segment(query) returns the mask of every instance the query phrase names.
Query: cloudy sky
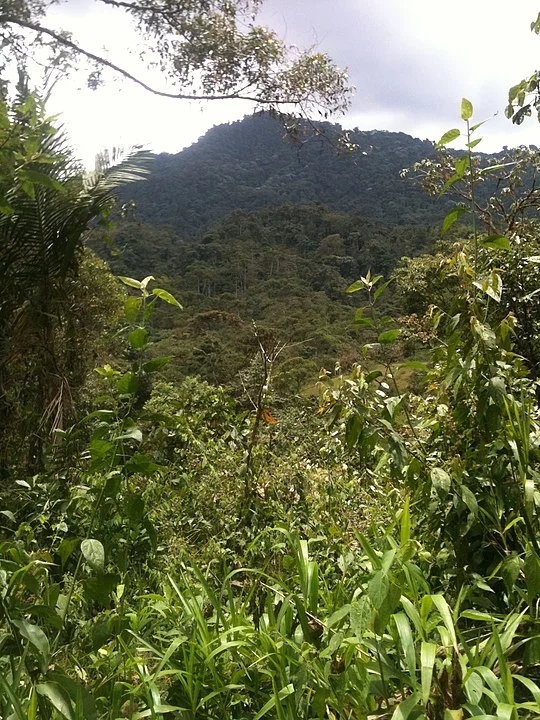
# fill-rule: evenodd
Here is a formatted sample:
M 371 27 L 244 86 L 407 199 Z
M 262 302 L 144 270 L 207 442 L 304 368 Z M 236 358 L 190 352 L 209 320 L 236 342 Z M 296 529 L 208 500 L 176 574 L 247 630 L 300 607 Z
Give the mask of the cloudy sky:
M 492 118 L 482 129 L 484 151 L 494 151 L 505 145 L 540 144 L 540 124 L 531 119 L 518 129 L 503 117 L 508 88 L 540 66 L 540 38 L 528 30 L 540 9 L 539 0 L 453 0 L 452 4 L 436 0 L 265 0 L 259 20 L 275 29 L 288 43 L 328 52 L 340 66 L 346 66 L 357 92 L 350 112 L 337 120 L 346 127 L 402 131 L 421 138 L 437 140 L 448 129 L 457 125 L 462 95 L 473 101 L 476 121 Z M 140 144 L 157 151 L 176 152 L 195 141 L 212 125 L 237 119 L 252 110 L 248 104 L 235 102 L 199 104 L 156 98 L 126 82 L 108 82 L 104 88 L 93 92 L 84 88 L 83 75 L 58 84 L 49 108 L 61 114 L 79 154 L 90 164 L 95 152 L 106 147 Z M 132 62 L 125 48 L 132 39 L 129 27 L 120 23 L 117 12 L 91 0 L 68 0 L 55 8 L 50 21 L 71 30 L 83 46 L 96 51 L 107 50 L 111 59 L 128 66 Z

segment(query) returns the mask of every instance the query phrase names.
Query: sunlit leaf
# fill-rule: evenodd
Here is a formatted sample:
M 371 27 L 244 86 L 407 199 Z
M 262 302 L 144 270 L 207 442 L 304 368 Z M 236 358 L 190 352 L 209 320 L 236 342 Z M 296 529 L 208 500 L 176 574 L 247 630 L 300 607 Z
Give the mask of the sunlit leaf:
M 81 551 L 86 561 L 94 570 L 103 571 L 105 558 L 104 548 L 101 542 L 96 539 L 84 539 L 81 544 Z

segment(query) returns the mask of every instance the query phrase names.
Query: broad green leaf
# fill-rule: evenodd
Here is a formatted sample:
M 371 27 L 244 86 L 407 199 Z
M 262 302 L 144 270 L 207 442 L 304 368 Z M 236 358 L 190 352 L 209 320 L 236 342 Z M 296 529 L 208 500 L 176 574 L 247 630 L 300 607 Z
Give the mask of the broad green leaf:
M 31 643 L 36 649 L 44 662 L 48 662 L 49 654 L 50 652 L 49 641 L 46 635 L 40 627 L 29 622 L 29 621 L 22 619 L 13 619 L 12 624 L 17 627 L 21 635 Z
M 473 106 L 471 102 L 467 99 L 463 98 L 461 102 L 461 116 L 462 120 L 467 121 L 472 117 L 473 113 Z
M 115 452 L 115 446 L 113 442 L 102 438 L 92 438 L 90 442 L 90 456 L 95 463 L 106 458 L 110 458 Z
M 462 215 L 467 213 L 467 209 L 459 206 L 452 209 L 445 217 L 442 224 L 441 229 L 441 234 L 443 234 L 449 230 L 450 228 Z
M 450 143 L 460 137 L 461 133 L 457 127 L 446 132 L 441 138 L 435 147 L 438 148 L 442 147 Z
M 462 178 L 469 165 L 469 159 L 468 155 L 464 155 L 457 158 L 454 165 L 455 169 L 455 174 Z
M 147 361 L 149 362 L 144 363 L 142 367 L 144 372 L 149 373 L 155 372 L 170 363 L 173 358 L 172 356 L 164 356 Z
M 154 276 L 151 275 L 146 277 L 140 282 L 140 286 L 142 290 L 146 290 L 147 287 L 150 281 L 155 280 Z
M 327 620 L 324 625 L 329 628 L 332 627 L 338 623 L 345 617 L 350 614 L 351 606 L 352 605 L 346 604 L 333 613 Z
M 131 372 L 127 372 L 122 376 L 118 379 L 117 388 L 120 394 L 129 395 L 134 394 L 137 390 L 139 383 L 138 376 Z
M 66 562 L 69 557 L 79 544 L 80 540 L 79 538 L 64 538 L 60 544 L 57 552 L 60 557 L 62 568 Z
M 3 695 L 3 699 L 9 699 L 10 702 L 15 714 L 11 715 L 9 719 L 13 718 L 13 720 L 28 720 L 28 715 L 24 711 L 19 699 L 12 686 L 7 680 L 2 672 L 0 674 L 0 689 Z
M 347 288 L 347 293 L 353 293 L 363 289 L 367 289 L 365 284 L 362 280 L 358 280 L 354 282 Z
M 511 246 L 508 238 L 501 236 L 491 236 L 481 241 L 482 247 L 490 249 L 498 249 L 507 251 L 511 250 Z
M 152 292 L 157 297 L 169 304 L 177 307 L 183 309 L 182 305 L 180 304 L 172 294 L 165 290 L 160 288 L 154 288 Z
M 142 298 L 131 295 L 125 300 L 124 307 L 124 313 L 128 322 L 133 323 L 136 321 L 142 305 Z
M 25 178 L 31 182 L 38 185 L 59 191 L 64 191 L 65 189 L 63 185 L 52 177 L 40 171 L 25 168 L 24 173 Z
M 358 639 L 362 640 L 365 632 L 370 629 L 373 612 L 373 607 L 368 597 L 364 595 L 356 601 L 353 602 L 350 607 L 350 623 L 351 629 Z
M 126 500 L 126 516 L 134 523 L 140 523 L 145 514 L 145 504 L 143 498 L 135 493 L 131 493 Z
M 475 140 L 471 141 L 465 145 L 470 149 L 472 149 L 482 142 L 482 138 L 476 138 Z
M 46 697 L 55 709 L 59 712 L 61 716 L 67 720 L 75 720 L 75 714 L 69 696 L 62 686 L 58 683 L 48 681 L 50 682 L 41 683 L 36 686 L 36 690 L 41 696 Z
M 526 583 L 529 608 L 532 610 L 536 605 L 537 600 L 540 595 L 540 560 L 533 550 L 529 550 L 526 556 L 523 569 Z
M 126 472 L 131 475 L 135 474 L 150 477 L 162 468 L 155 463 L 148 457 L 142 454 L 135 454 L 126 462 L 125 467 Z
M 110 573 L 104 574 L 100 573 L 98 577 L 91 577 L 83 580 L 82 583 L 85 597 L 90 600 L 98 603 L 104 606 L 108 605 L 121 579 L 119 575 Z
M 422 700 L 424 704 L 426 704 L 430 696 L 437 649 L 437 646 L 433 643 L 422 641 L 420 654 L 421 672 Z
M 373 294 L 373 299 L 376 300 L 383 294 L 388 287 L 393 281 L 394 280 L 390 279 L 378 287 L 377 288 Z
M 138 327 L 128 334 L 128 339 L 130 344 L 132 348 L 137 349 L 142 349 L 147 344 L 148 336 L 148 331 L 142 327 Z
M 104 548 L 101 542 L 95 539 L 84 539 L 81 544 L 81 551 L 85 559 L 92 569 L 99 571 L 103 571 L 104 567 L 105 557 Z
M 52 670 L 47 673 L 46 680 L 51 681 L 63 688 L 71 700 L 74 707 L 77 720 L 97 720 L 97 713 L 95 701 L 81 681 L 73 679 L 61 671 Z
M 369 598 L 376 609 L 379 609 L 384 601 L 388 592 L 389 584 L 387 574 L 381 570 L 376 573 L 368 583 L 367 592 Z
M 450 491 L 451 483 L 451 479 L 447 472 L 441 468 L 436 467 L 431 469 L 430 475 L 432 484 L 435 489 L 441 494 L 446 494 Z

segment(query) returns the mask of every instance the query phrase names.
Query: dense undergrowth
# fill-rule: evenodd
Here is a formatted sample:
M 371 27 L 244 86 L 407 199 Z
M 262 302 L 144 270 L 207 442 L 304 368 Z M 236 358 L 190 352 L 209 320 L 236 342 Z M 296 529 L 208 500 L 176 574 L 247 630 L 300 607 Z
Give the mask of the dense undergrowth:
M 45 319 L 25 304 L 26 324 L 16 298 L 0 317 L 8 337 L 28 340 L 24 357 L 8 357 L 1 368 L 23 387 L 3 396 L 20 410 L 1 442 L 8 456 L 1 488 L 0 595 L 0 717 L 88 720 L 152 718 L 259 720 L 391 718 L 532 718 L 540 716 L 539 407 L 534 355 L 527 355 L 525 337 L 535 338 L 537 290 L 520 284 L 522 266 L 537 266 L 536 225 L 528 221 L 487 237 L 477 228 L 426 265 L 438 299 L 399 323 L 377 311 L 389 283 L 369 273 L 348 289 L 366 297 L 355 321 L 376 339 L 363 348 L 366 360 L 349 373 L 321 372 L 318 397 L 285 397 L 272 383 L 281 346 L 267 344 L 255 327 L 258 355 L 240 378 L 241 392 L 235 397 L 194 377 L 173 385 L 157 378 L 170 359 L 150 355 L 149 320 L 160 302 L 180 310 L 176 299 L 152 280 L 123 279 L 123 319 L 115 340 L 116 354 L 97 363 L 97 371 L 81 379 L 68 414 L 59 391 L 60 360 L 75 385 L 77 363 L 65 350 L 75 337 L 82 349 L 87 331 L 67 326 L 71 305 L 65 303 L 65 269 L 50 260 L 47 293 L 41 287 L 35 302 L 54 302 Z M 51 204 L 66 179 L 60 174 L 53 182 L 36 175 L 35 160 L 15 172 L 1 229 L 7 239 L 34 199 Z M 456 162 L 450 179 L 471 189 L 482 179 L 469 137 L 469 154 Z M 40 114 L 28 104 L 21 133 L 44 132 Z M 76 187 L 68 201 L 86 207 L 94 186 Z M 425 257 L 397 274 L 400 284 L 426 267 Z M 39 415 L 39 444 L 27 440 L 22 431 Z M 30 340 L 40 337 L 58 364 L 44 368 L 42 349 Z M 28 221 L 24 241 L 38 243 L 40 228 Z M 472 107 L 464 100 L 461 113 L 469 134 Z M 111 313 L 103 308 L 100 328 L 112 323 Z M 47 155 L 40 172 L 57 167 Z M 74 266 L 84 258 L 81 246 L 72 256 Z

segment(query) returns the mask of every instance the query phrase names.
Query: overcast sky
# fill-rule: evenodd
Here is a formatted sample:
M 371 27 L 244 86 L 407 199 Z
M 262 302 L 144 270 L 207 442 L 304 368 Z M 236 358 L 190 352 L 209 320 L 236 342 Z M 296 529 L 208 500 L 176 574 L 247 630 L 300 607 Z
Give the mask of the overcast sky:
M 483 142 L 479 149 L 494 151 L 505 145 L 540 144 L 540 124 L 532 118 L 518 129 L 503 117 L 508 88 L 540 66 L 540 38 L 528 30 L 540 9 L 540 0 L 453 0 L 450 4 L 437 0 L 265 0 L 259 21 L 274 28 L 288 43 L 328 52 L 340 66 L 347 66 L 357 93 L 349 114 L 335 119 L 346 127 L 402 131 L 421 138 L 436 140 L 448 129 L 459 124 L 459 108 L 462 95 L 473 101 L 476 121 L 492 118 L 482 129 Z M 60 112 L 77 151 L 89 164 L 97 151 L 106 147 L 140 144 L 157 151 L 176 152 L 195 141 L 211 126 L 236 119 L 251 111 L 250 105 L 234 101 L 199 104 L 156 98 L 126 82 L 111 82 L 96 92 L 85 89 L 83 76 L 65 81 L 57 86 L 50 105 L 51 111 Z M 108 49 L 110 59 L 129 66 L 130 56 L 121 47 L 130 43 L 130 29 L 118 21 L 118 12 L 90 0 L 68 0 L 55 9 L 51 21 L 73 31 L 75 37 L 90 50 Z

